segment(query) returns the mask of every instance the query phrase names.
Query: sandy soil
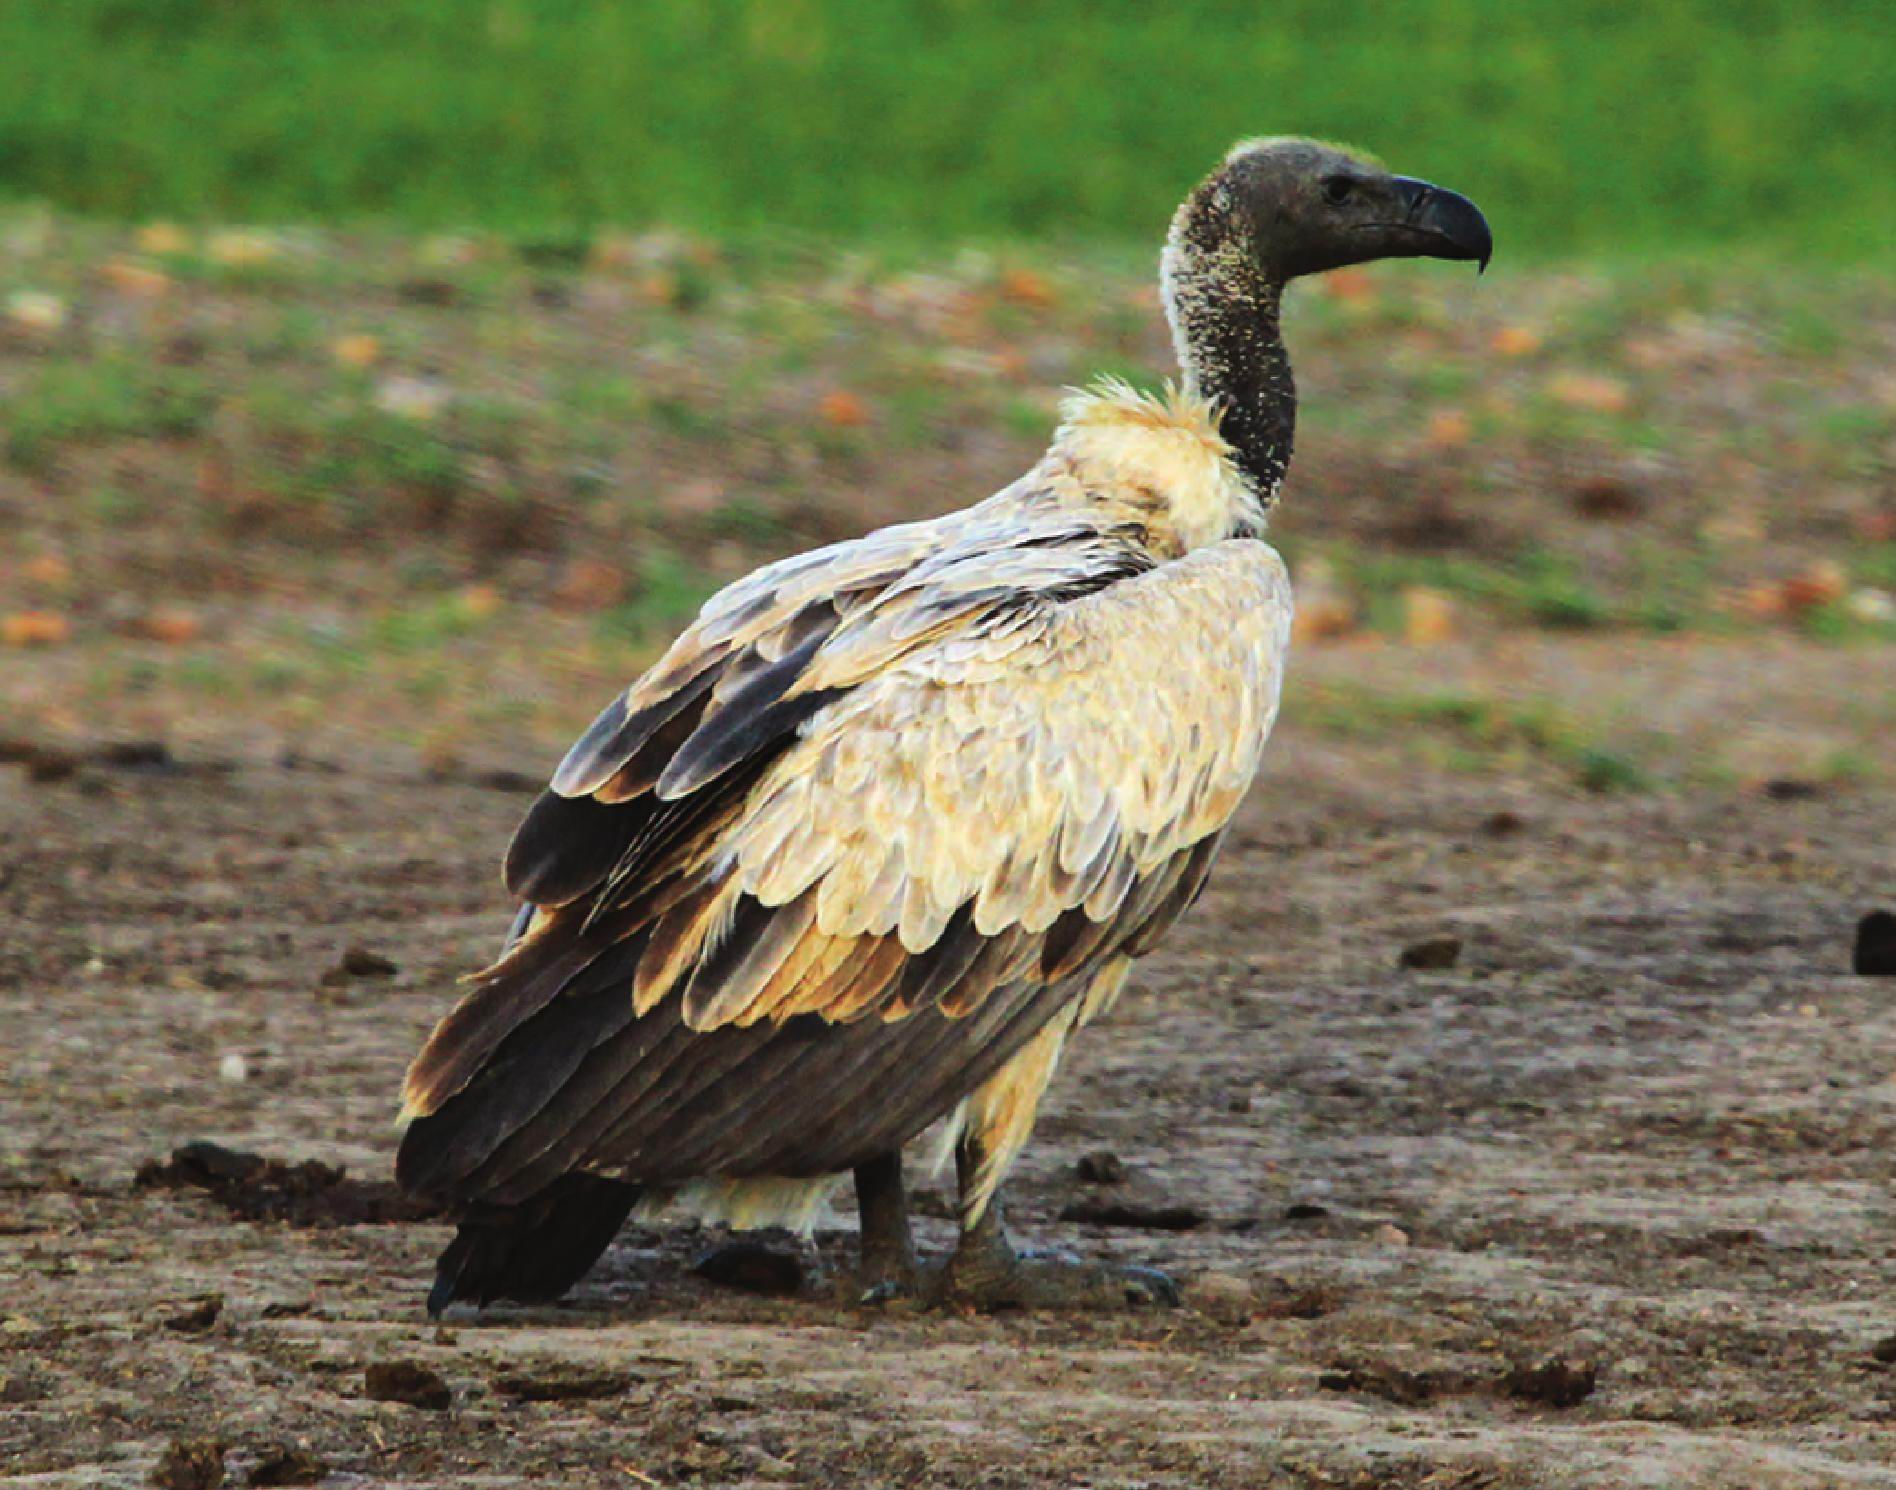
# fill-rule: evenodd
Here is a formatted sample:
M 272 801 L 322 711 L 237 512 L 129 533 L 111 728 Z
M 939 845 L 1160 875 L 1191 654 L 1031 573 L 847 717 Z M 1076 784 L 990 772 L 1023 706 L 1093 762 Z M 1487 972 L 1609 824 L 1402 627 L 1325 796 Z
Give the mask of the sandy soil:
M 1896 1370 L 1879 1362 L 1896 1262 L 1896 982 L 1849 973 L 1855 919 L 1891 894 L 1896 803 L 1866 790 L 1606 797 L 1381 764 L 1292 723 L 1278 743 L 1209 894 L 1065 1072 L 1011 1189 L 1010 1213 L 1026 1240 L 1170 1269 L 1188 1285 L 1186 1309 L 1121 1316 L 966 1316 L 856 1307 L 832 1283 L 854 1246 L 847 1218 L 819 1236 L 797 1297 L 758 1297 L 713 1287 L 687 1270 L 712 1237 L 686 1230 L 628 1233 L 565 1305 L 428 1324 L 419 1309 L 440 1223 L 338 1224 L 384 1202 L 394 1092 L 408 1053 L 505 918 L 492 864 L 524 800 L 513 782 L 429 780 L 388 761 L 81 763 L 0 770 L 0 1278 L 0 1464 L 22 1484 L 145 1484 L 176 1440 L 217 1442 L 231 1483 L 456 1484 L 1222 1487 L 1896 1487 Z M 349 1170 L 288 1221 L 239 1219 L 206 1191 L 135 1185 L 139 1166 L 195 1139 Z M 1400 969 L 1401 949 L 1436 934 L 1463 942 L 1451 968 Z M 214 1462 L 173 1450 L 163 1483 L 210 1484 Z M 920 1198 L 931 1249 L 949 1240 L 940 1182 Z M 1114 1203 L 1149 1224 L 1081 1224 L 1062 1211 Z M 388 958 L 393 974 L 333 972 L 351 945 Z M 375 1399 L 434 1387 L 396 1362 L 439 1376 L 446 1408 Z M 1124 1169 L 1112 1184 L 1081 1178 L 1080 1159 L 1108 1150 Z

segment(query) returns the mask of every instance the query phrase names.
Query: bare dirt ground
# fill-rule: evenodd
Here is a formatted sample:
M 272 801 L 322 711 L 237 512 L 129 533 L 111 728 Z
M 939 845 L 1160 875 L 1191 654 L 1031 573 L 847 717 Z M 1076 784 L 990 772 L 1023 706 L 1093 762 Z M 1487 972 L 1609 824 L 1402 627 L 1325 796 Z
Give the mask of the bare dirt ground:
M 1896 1255 L 1896 982 L 1849 973 L 1855 919 L 1890 894 L 1896 803 L 1858 786 L 1587 796 L 1551 778 L 1439 772 L 1298 725 L 1295 705 L 1209 893 L 1065 1071 L 1010 1192 L 1023 1239 L 1171 1269 L 1186 1285 L 1185 1309 L 1120 1316 L 967 1316 L 857 1307 L 833 1286 L 854 1245 L 847 1218 L 819 1236 L 800 1295 L 764 1298 L 715 1288 L 688 1273 L 705 1233 L 630 1231 L 564 1305 L 428 1324 L 419 1308 L 441 1223 L 342 1224 L 383 1200 L 400 1069 L 462 972 L 484 958 L 505 915 L 492 866 L 524 798 L 506 780 L 434 779 L 371 753 L 292 765 L 182 753 L 169 767 L 82 760 L 0 770 L 0 1154 L 0 1465 L 21 1484 L 145 1484 L 173 1440 L 218 1441 L 232 1483 L 288 1483 L 326 1469 L 330 1485 L 1446 1487 L 1896 1487 L 1896 1369 L 1881 1363 Z M 136 1186 L 138 1167 L 193 1139 L 349 1170 L 290 1221 L 238 1219 L 207 1192 Z M 446 1407 L 374 1400 L 365 1374 L 404 1361 L 440 1376 Z M 1819 650 L 1803 660 L 1807 687 L 1840 691 L 1863 656 Z M 1434 934 L 1462 939 L 1453 967 L 1399 969 L 1400 950 Z M 1138 1225 L 1061 1220 L 1073 1204 L 1121 1204 Z M 331 972 L 350 945 L 388 958 L 393 974 Z M 931 1250 L 949 1240 L 940 1183 L 921 1201 Z M 1112 1184 L 1080 1178 L 1078 1160 L 1108 1149 L 1124 1167 Z M 1718 688 L 1659 681 L 1680 707 Z M 166 1483 L 213 1482 L 174 1459 Z

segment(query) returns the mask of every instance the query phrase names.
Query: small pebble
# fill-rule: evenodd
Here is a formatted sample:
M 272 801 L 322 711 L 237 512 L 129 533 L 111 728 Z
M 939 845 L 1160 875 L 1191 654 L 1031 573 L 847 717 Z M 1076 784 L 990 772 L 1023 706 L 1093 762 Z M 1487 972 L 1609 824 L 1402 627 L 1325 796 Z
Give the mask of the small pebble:
M 204 1297 L 178 1312 L 166 1316 L 163 1321 L 165 1328 L 182 1334 L 201 1334 L 211 1329 L 220 1317 L 224 1304 L 223 1296 L 214 1294 Z
M 279 1444 L 267 1446 L 248 1476 L 247 1484 L 254 1487 L 303 1486 L 317 1484 L 329 1474 L 328 1464 L 313 1453 L 298 1447 Z
M 249 1068 L 247 1060 L 243 1053 L 232 1051 L 224 1054 L 220 1059 L 218 1071 L 220 1080 L 233 1084 L 239 1084 L 248 1080 Z
M 693 1265 L 692 1272 L 718 1286 L 766 1296 L 788 1296 L 800 1292 L 806 1279 L 802 1261 L 793 1253 L 775 1249 L 756 1241 L 736 1241 L 715 1248 L 701 1256 Z
M 1882 1339 L 1873 1346 L 1870 1353 L 1873 1359 L 1882 1364 L 1896 1364 L 1896 1333 Z
M 1591 1362 L 1567 1360 L 1555 1357 L 1536 1364 L 1520 1364 L 1513 1367 L 1503 1376 L 1500 1385 L 1506 1395 L 1560 1409 L 1570 1408 L 1580 1404 L 1595 1390 L 1598 1369 Z
M 0 1405 L 23 1405 L 42 1401 L 51 1396 L 53 1388 L 49 1379 L 30 1365 L 22 1369 L 0 1376 Z
M 1864 915 L 1858 923 L 1852 962 L 1853 972 L 1863 976 L 1896 976 L 1896 914 L 1886 910 L 1877 910 Z
M 1222 1323 L 1239 1324 L 1248 1321 L 1257 1310 L 1256 1295 L 1248 1279 L 1232 1273 L 1213 1272 L 1200 1275 L 1186 1287 L 1186 1301 L 1189 1306 Z
M 1411 1237 L 1408 1232 L 1391 1223 L 1382 1223 L 1372 1233 L 1372 1239 L 1380 1246 L 1399 1248 L 1405 1248 L 1411 1246 Z
M 429 1410 L 443 1410 L 451 1404 L 452 1394 L 443 1378 L 432 1370 L 412 1361 L 375 1362 L 365 1369 L 365 1394 L 373 1400 L 398 1403 Z
M 225 1480 L 224 1446 L 216 1441 L 178 1439 L 170 1443 L 151 1474 L 150 1483 L 162 1490 L 218 1490 Z
M 361 946 L 351 946 L 343 952 L 337 962 L 324 976 L 324 983 L 334 983 L 353 979 L 391 977 L 399 971 L 398 965 L 389 958 Z
M 1194 1206 L 1101 1201 L 1089 1199 L 1072 1201 L 1057 1214 L 1060 1221 L 1103 1226 L 1176 1232 L 1196 1230 L 1207 1222 L 1206 1213 Z
M 1460 938 L 1452 935 L 1437 935 L 1420 940 L 1405 947 L 1399 956 L 1399 964 L 1403 969 L 1418 970 L 1445 970 L 1455 966 L 1461 954 L 1463 944 Z

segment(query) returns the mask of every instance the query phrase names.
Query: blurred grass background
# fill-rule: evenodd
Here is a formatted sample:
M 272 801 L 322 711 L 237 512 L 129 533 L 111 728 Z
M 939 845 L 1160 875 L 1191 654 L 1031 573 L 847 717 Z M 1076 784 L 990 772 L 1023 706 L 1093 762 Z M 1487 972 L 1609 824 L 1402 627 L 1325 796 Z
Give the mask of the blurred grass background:
M 431 764 L 549 758 L 718 586 L 775 556 L 969 503 L 1018 475 L 1044 450 L 1062 388 L 1108 372 L 1149 384 L 1173 368 L 1152 270 L 1176 198 L 1240 135 L 1287 130 L 1344 137 L 1475 196 L 1494 222 L 1501 253 L 1487 278 L 1430 263 L 1347 270 L 1299 287 L 1287 318 L 1303 401 L 1298 461 L 1275 534 L 1300 593 L 1295 725 L 1455 770 L 1537 771 L 1589 792 L 1797 779 L 1829 785 L 1895 780 L 1896 694 L 1854 682 L 1888 673 L 1896 633 L 1896 181 L 1896 31 L 1871 4 L 1294 0 L 1250 5 L 686 0 L 0 0 L 0 712 L 34 740 L 133 734 L 221 751 L 234 736 L 343 757 L 396 740 Z
M 64 0 L 0 0 L 0 194 L 119 220 L 160 215 L 194 221 L 360 221 L 542 233 L 659 221 L 718 234 L 794 231 L 928 246 L 944 238 L 1114 239 L 1149 246 L 1180 193 L 1234 137 L 1284 130 L 1341 136 L 1479 195 L 1509 255 L 1666 254 L 1739 247 L 1863 262 L 1896 256 L 1896 178 L 1886 167 L 1896 131 L 1896 27 L 1872 0 L 1583 0 L 1437 0 L 1399 7 L 1365 0 L 1285 0 L 1099 7 L 1065 0 L 867 4 L 854 0 Z

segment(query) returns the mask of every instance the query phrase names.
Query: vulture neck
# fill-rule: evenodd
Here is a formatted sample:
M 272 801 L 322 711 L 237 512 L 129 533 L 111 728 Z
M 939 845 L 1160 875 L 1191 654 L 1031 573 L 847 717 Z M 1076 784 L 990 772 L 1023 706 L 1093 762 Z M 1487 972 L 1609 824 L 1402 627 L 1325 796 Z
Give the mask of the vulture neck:
M 1289 359 L 1279 328 L 1283 283 L 1192 211 L 1190 202 L 1174 224 L 1163 258 L 1162 277 L 1166 312 L 1187 390 L 1207 400 L 1221 413 L 1220 432 L 1233 449 L 1236 465 L 1266 511 L 1274 504 L 1292 457 L 1297 399 Z

